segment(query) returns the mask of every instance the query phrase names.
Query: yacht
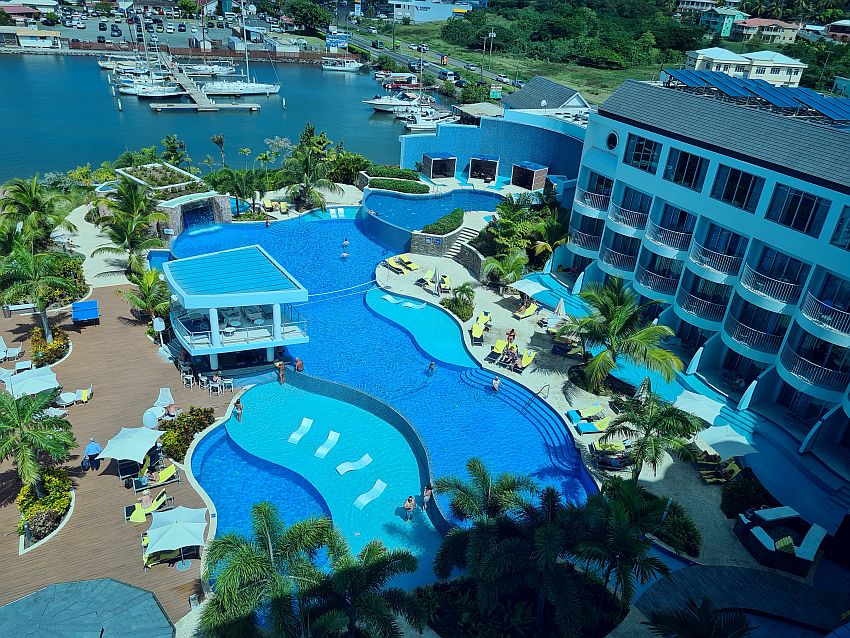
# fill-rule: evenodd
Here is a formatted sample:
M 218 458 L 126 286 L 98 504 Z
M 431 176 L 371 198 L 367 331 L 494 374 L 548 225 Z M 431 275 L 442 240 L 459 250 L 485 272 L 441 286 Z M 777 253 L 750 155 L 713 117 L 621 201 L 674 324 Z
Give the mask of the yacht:
M 137 97 L 141 99 L 152 99 L 178 97 L 186 94 L 186 91 L 178 84 L 155 84 L 144 84 L 137 87 Z
M 430 116 L 422 115 L 414 115 L 406 121 L 405 126 L 408 130 L 415 131 L 431 131 L 437 129 L 438 124 L 449 124 L 459 121 L 459 116 L 444 112 L 438 112 Z
M 322 68 L 324 71 L 341 72 L 359 72 L 364 65 L 364 64 L 353 59 L 347 58 L 328 58 L 323 58 Z
M 430 104 L 434 102 L 432 97 L 425 95 L 421 95 L 410 92 L 399 92 L 393 95 L 377 96 L 371 99 L 362 100 L 362 103 L 370 105 L 375 111 L 382 112 L 393 113 L 396 107 L 404 107 L 408 106 Z
M 396 119 L 407 119 L 414 115 L 422 115 L 429 116 L 434 114 L 435 110 L 432 106 L 415 104 L 415 105 L 394 107 L 393 112 Z
M 235 67 L 229 64 L 195 64 L 191 65 L 184 65 L 182 68 L 187 75 L 194 76 L 213 76 L 232 75 L 235 71 Z
M 201 89 L 204 93 L 210 96 L 234 96 L 257 95 L 270 95 L 279 93 L 281 86 L 280 84 L 274 84 L 243 81 L 214 81 L 202 83 Z

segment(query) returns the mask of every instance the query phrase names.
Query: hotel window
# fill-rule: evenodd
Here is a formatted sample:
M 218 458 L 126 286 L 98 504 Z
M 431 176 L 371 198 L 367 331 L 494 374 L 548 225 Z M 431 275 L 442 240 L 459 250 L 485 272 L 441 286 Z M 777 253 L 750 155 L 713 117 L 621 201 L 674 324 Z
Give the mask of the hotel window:
M 746 69 L 745 65 L 736 65 L 735 70 L 736 73 L 742 73 L 746 71 Z
M 766 67 L 760 67 L 756 68 L 756 74 L 758 75 L 765 74 Z
M 846 250 L 850 250 L 850 206 L 845 206 L 837 223 L 830 242 L 833 245 Z
M 780 68 L 778 67 L 774 67 L 770 69 L 770 73 L 774 75 L 776 75 L 780 74 Z
M 678 149 L 671 148 L 663 176 L 665 180 L 671 181 L 696 191 L 701 191 L 703 186 L 708 163 L 705 159 Z
M 819 236 L 832 201 L 783 185 L 779 183 L 774 192 L 766 216 L 766 218 L 814 237 Z
M 652 203 L 652 196 L 636 190 L 626 185 L 623 192 L 621 208 L 640 213 L 648 214 Z
M 724 165 L 720 165 L 711 192 L 711 197 L 750 212 L 755 212 L 764 184 L 764 179 Z
M 661 144 L 645 138 L 630 134 L 627 143 L 624 158 L 624 163 L 655 175 L 657 169 L 661 148 Z

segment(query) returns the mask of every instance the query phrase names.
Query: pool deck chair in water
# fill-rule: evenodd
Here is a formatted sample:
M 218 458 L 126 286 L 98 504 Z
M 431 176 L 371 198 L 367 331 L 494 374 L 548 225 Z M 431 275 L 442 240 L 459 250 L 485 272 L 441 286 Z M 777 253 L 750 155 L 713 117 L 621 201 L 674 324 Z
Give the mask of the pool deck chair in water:
M 601 434 L 607 429 L 611 421 L 611 417 L 606 417 L 598 421 L 583 421 L 575 424 L 576 430 L 581 434 Z
M 435 273 L 434 270 L 428 270 L 422 278 L 418 279 L 415 283 L 420 286 L 425 287 L 434 287 L 434 277 Z
M 320 459 L 324 459 L 337 443 L 341 434 L 335 431 L 330 431 L 326 440 L 315 452 L 314 456 Z
M 391 257 L 393 258 L 386 259 L 384 263 L 387 268 L 393 272 L 397 274 L 406 274 L 407 270 L 398 261 L 398 257 Z
M 86 300 L 72 303 L 72 321 L 74 324 L 86 322 L 93 322 L 99 325 L 99 309 L 97 300 Z
M 482 324 L 476 323 L 471 326 L 471 343 L 474 345 L 483 345 L 484 337 L 484 328 Z
M 388 485 L 379 478 L 370 490 L 359 496 L 354 502 L 354 506 L 361 510 L 366 505 L 379 497 Z
M 419 266 L 411 260 L 409 254 L 402 254 L 396 258 L 398 262 L 411 272 L 418 270 Z
M 352 462 L 343 462 L 336 467 L 337 474 L 343 475 L 351 471 L 359 470 L 370 464 L 372 461 L 372 457 L 366 452 L 359 460 Z
M 308 433 L 313 423 L 313 420 L 305 417 L 302 421 L 298 429 L 289 436 L 288 441 L 293 444 L 298 444 L 303 436 Z
M 507 346 L 507 342 L 502 339 L 498 339 L 495 344 L 491 348 L 491 352 L 487 355 L 486 360 L 492 363 L 498 360 L 504 352 L 504 351 Z
M 513 317 L 520 320 L 527 318 L 533 315 L 537 312 L 538 308 L 537 304 L 533 303 L 527 308 L 521 312 L 517 312 L 513 314 Z

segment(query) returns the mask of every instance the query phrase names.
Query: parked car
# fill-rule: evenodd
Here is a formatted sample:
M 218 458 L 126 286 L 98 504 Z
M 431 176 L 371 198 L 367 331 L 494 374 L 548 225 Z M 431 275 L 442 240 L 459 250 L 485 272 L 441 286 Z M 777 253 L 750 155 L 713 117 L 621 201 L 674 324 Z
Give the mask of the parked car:
M 377 40 L 373 40 L 371 46 L 375 49 L 384 49 L 385 45 L 383 41 Z
M 100 31 L 106 31 L 107 29 L 107 24 L 104 22 L 100 22 L 98 27 Z
M 174 25 L 170 24 L 165 29 L 167 33 L 171 34 L 175 32 L 175 29 Z
M 178 32 L 186 32 L 187 28 L 185 24 L 186 23 L 179 23 L 177 28 Z
M 76 25 L 77 30 L 78 29 L 86 29 L 86 24 L 82 22 L 81 22 Z
M 378 32 L 377 28 L 373 27 L 369 27 L 367 30 L 369 34 L 377 34 Z
M 475 72 L 479 70 L 477 66 L 473 64 L 467 64 L 463 66 L 465 69 L 470 71 Z
M 512 82 L 509 77 L 503 74 L 498 74 L 496 78 L 496 81 L 503 83 L 512 84 Z
M 454 85 L 459 88 L 463 88 L 467 86 L 469 82 L 463 79 L 459 79 L 454 82 Z
M 98 36 L 97 37 L 97 43 L 105 44 L 106 40 L 105 36 L 100 35 Z
M 59 24 L 57 20 L 46 19 L 41 22 L 45 26 L 54 26 L 58 24 Z
M 156 32 L 161 33 L 165 32 L 164 31 L 164 28 L 162 24 L 156 26 Z
M 384 20 L 388 19 L 388 16 L 386 14 L 380 13 L 382 14 L 378 14 L 377 17 L 379 19 Z
M 122 33 L 121 29 L 114 26 L 113 27 L 111 31 L 111 37 L 121 37 Z
M 219 21 L 216 23 L 216 27 L 221 29 L 225 28 L 225 24 L 224 21 Z

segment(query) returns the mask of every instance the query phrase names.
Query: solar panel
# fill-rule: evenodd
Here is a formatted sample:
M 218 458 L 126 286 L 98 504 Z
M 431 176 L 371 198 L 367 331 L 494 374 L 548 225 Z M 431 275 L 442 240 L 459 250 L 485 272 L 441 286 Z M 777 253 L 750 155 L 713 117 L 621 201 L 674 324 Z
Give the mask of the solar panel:
M 691 82 L 701 87 L 708 87 L 709 85 L 706 81 L 699 77 L 696 71 L 688 69 L 683 69 L 683 73 L 685 77 L 689 78 Z
M 807 89 L 803 89 L 799 88 L 788 89 L 797 100 L 829 118 L 836 121 L 846 121 L 850 120 L 850 115 L 847 114 L 829 104 L 827 100 L 815 92 Z
M 690 71 L 682 69 L 663 69 L 664 72 L 674 79 L 691 88 L 702 88 L 708 85 L 704 81 L 694 78 Z
M 731 78 L 727 75 L 719 72 L 701 71 L 699 76 L 706 81 L 712 86 L 718 89 L 725 94 L 731 97 L 739 97 L 748 98 L 753 96 L 752 93 L 736 85 L 730 81 Z
M 799 108 L 801 104 L 782 90 L 761 79 L 738 79 L 739 82 L 745 83 L 746 87 L 773 105 L 778 107 L 787 108 Z

